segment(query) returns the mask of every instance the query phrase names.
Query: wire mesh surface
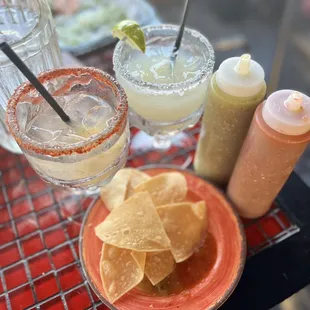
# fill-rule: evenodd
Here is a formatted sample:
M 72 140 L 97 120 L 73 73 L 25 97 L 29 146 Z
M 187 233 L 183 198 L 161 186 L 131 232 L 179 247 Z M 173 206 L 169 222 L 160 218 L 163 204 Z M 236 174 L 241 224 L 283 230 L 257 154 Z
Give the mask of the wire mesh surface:
M 92 291 L 84 277 L 79 263 L 78 238 L 81 224 L 85 211 L 94 204 L 96 198 L 76 196 L 69 190 L 54 188 L 41 181 L 29 164 L 24 156 L 13 155 L 0 148 L 1 193 L 0 197 L 0 309 L 107 309 Z M 299 230 L 278 206 L 274 205 L 269 213 L 262 218 L 254 221 L 244 221 L 248 245 L 248 255 L 251 256 L 291 236 Z M 168 156 L 163 156 L 159 153 L 151 154 L 148 158 L 142 153 L 130 154 L 128 165 L 136 167 L 148 164 L 155 159 L 159 163 L 169 163 L 177 164 L 184 161 L 184 156 L 190 162 L 194 155 L 195 144 L 188 144 L 181 148 L 173 148 Z M 195 142 L 199 131 L 197 127 L 188 132 Z M 133 130 L 133 135 L 137 132 Z

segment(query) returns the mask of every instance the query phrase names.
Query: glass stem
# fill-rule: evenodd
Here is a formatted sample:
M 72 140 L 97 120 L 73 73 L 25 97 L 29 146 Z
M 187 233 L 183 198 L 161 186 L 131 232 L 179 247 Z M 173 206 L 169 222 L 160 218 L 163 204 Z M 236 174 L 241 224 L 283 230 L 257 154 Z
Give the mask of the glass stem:
M 172 143 L 171 138 L 170 136 L 157 135 L 153 137 L 153 147 L 159 150 L 159 151 L 163 150 L 162 151 L 169 149 Z

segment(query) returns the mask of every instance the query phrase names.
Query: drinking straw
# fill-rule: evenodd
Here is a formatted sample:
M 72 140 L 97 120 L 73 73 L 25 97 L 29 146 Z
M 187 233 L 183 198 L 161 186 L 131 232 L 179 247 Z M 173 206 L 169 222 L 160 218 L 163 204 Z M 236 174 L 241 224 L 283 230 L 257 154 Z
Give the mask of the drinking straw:
M 184 31 L 186 19 L 189 9 L 189 0 L 186 0 L 184 8 L 182 20 L 178 34 L 175 42 L 173 50 L 170 57 L 171 61 L 174 62 L 177 56 L 179 48 L 180 48 Z
M 71 121 L 69 117 L 59 105 L 56 101 L 43 85 L 40 82 L 27 66 L 6 42 L 0 43 L 0 48 L 19 70 L 29 81 L 36 89 L 46 101 L 54 110 L 64 122 L 70 125 Z

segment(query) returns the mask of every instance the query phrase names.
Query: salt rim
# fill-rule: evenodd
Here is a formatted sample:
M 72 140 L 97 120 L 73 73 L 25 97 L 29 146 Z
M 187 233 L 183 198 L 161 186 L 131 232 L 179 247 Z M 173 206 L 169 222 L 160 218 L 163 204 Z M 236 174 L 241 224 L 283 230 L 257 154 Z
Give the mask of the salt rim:
M 128 81 L 133 85 L 139 90 L 144 91 L 145 93 L 146 89 L 148 94 L 157 95 L 168 95 L 182 91 L 190 90 L 195 88 L 204 82 L 212 73 L 215 60 L 213 47 L 210 43 L 207 38 L 197 31 L 189 28 L 185 28 L 184 32 L 184 36 L 190 36 L 198 40 L 206 46 L 206 50 L 209 54 L 209 58 L 207 62 L 204 62 L 204 64 L 200 70 L 200 74 L 195 77 L 182 82 L 174 83 L 162 84 L 158 84 L 147 82 L 134 78 L 128 70 L 122 65 L 121 60 L 122 52 L 123 48 L 127 45 L 125 41 L 119 41 L 116 46 L 114 51 L 113 58 L 114 71 L 118 71 L 123 78 Z M 150 32 L 155 31 L 163 31 L 168 30 L 173 31 L 177 34 L 180 26 L 168 24 L 161 24 L 163 25 L 146 26 L 141 28 L 143 29 L 146 38 Z
M 36 91 L 32 84 L 30 82 L 26 82 L 20 85 L 15 91 L 8 102 L 6 117 L 6 123 L 12 135 L 21 147 L 29 151 L 33 151 L 35 154 L 46 155 L 53 157 L 64 156 L 62 155 L 83 154 L 89 152 L 110 138 L 115 134 L 123 133 L 126 128 L 128 109 L 128 104 L 127 97 L 124 90 L 120 84 L 111 76 L 109 74 L 97 69 L 89 67 L 84 67 L 82 68 L 62 68 L 43 72 L 38 77 L 39 81 L 42 83 L 64 76 L 70 76 L 80 77 L 84 74 L 88 74 L 98 81 L 109 86 L 112 90 L 116 98 L 117 104 L 113 118 L 113 126 L 108 127 L 101 132 L 91 136 L 87 140 L 66 146 L 49 146 L 48 143 L 41 143 L 34 140 L 29 137 L 19 129 L 19 127 L 16 115 L 16 108 L 21 97 L 32 91 Z

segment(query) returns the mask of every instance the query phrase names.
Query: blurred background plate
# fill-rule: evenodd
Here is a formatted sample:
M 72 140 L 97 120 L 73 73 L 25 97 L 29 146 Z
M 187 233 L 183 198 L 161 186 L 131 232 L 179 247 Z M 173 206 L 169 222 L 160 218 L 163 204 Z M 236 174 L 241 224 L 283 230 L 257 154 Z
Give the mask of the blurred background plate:
M 151 4 L 144 0 L 85 0 L 80 2 L 78 11 L 71 15 L 65 15 L 57 14 L 55 17 L 56 27 L 59 39 L 60 46 L 62 50 L 77 55 L 82 55 L 110 44 L 116 40 L 111 35 L 111 31 L 114 25 L 120 21 L 126 19 L 134 20 L 143 25 L 147 25 L 161 23 L 155 10 Z

